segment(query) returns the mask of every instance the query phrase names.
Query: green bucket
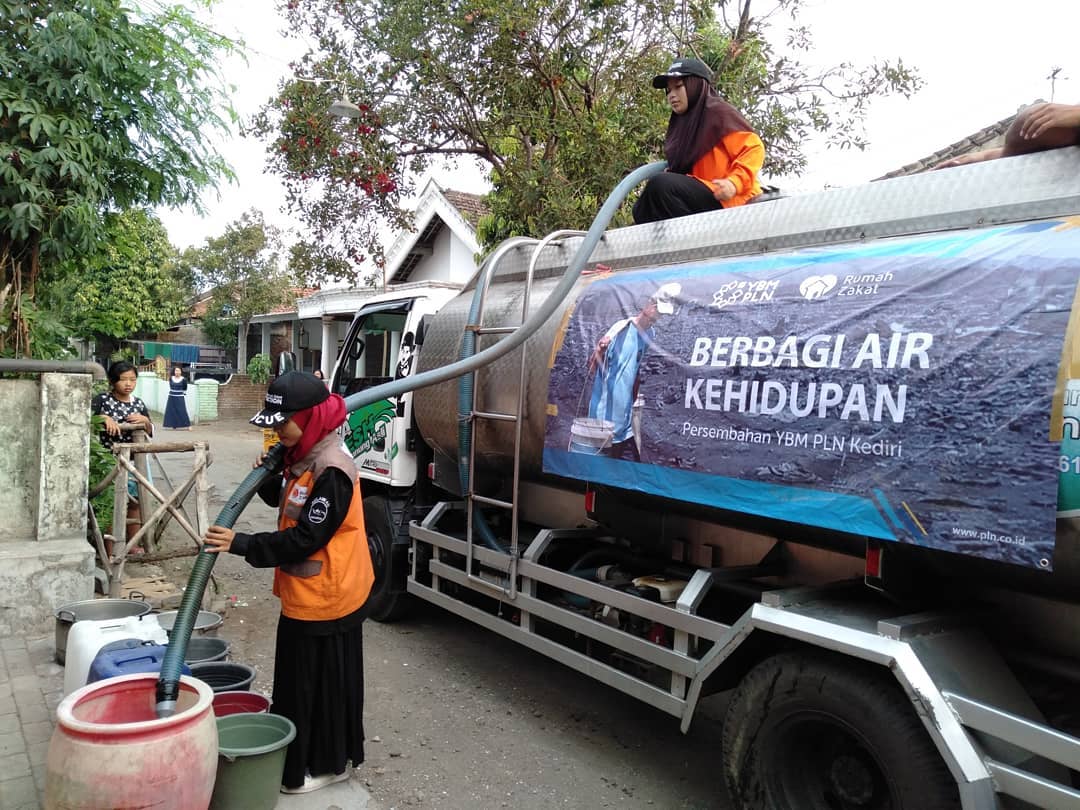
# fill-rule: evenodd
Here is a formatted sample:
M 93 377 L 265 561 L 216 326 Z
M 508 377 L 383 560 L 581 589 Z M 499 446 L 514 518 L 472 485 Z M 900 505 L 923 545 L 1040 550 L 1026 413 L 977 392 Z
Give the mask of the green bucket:
M 279 715 L 264 713 L 240 713 L 217 718 L 217 726 L 219 739 L 217 775 L 209 810 L 272 810 L 277 803 L 284 767 L 287 747 L 295 737 L 296 729 L 292 721 Z

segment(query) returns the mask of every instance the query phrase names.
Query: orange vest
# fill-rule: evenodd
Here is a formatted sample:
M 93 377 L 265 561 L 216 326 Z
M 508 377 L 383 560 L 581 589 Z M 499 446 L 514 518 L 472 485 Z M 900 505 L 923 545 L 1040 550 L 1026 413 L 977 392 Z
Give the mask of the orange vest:
M 760 138 L 753 132 L 736 131 L 726 134 L 719 144 L 696 161 L 689 174 L 716 191 L 713 181 L 720 179 L 730 180 L 736 187 L 736 196 L 722 203 L 724 209 L 744 204 L 762 192 L 757 178 L 764 161 L 764 147 Z
M 327 544 L 303 561 L 279 566 L 275 572 L 273 591 L 281 600 L 282 613 L 289 618 L 307 621 L 321 621 L 341 618 L 355 611 L 365 603 L 374 582 L 374 573 L 368 546 L 363 514 L 363 504 L 358 481 L 354 478 L 353 494 L 346 518 Z M 298 477 L 287 482 L 281 504 L 278 528 L 282 530 L 295 526 L 316 479 L 315 469 L 308 469 Z

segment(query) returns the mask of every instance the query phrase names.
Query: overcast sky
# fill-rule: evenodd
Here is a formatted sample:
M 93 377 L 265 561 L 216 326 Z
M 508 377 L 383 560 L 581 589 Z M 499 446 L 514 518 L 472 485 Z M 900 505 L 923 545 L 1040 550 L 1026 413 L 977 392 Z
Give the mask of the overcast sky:
M 870 144 L 865 152 L 826 150 L 816 143 L 808 143 L 809 170 L 802 178 L 773 178 L 785 191 L 800 192 L 863 182 L 925 156 L 1011 114 L 1027 102 L 1051 98 L 1050 70 L 1061 67 L 1054 89 L 1054 100 L 1080 104 L 1080 3 L 1075 0 L 1027 0 L 1021 4 L 973 0 L 806 0 L 800 20 L 811 28 L 820 64 L 845 61 L 863 65 L 874 59 L 900 58 L 920 72 L 926 86 L 910 100 L 884 99 L 873 101 L 866 129 Z M 288 72 L 288 62 L 303 52 L 303 43 L 283 38 L 271 0 L 223 0 L 214 9 L 212 23 L 215 30 L 248 43 L 248 64 L 236 59 L 226 64 L 227 79 L 237 87 L 233 103 L 244 118 L 251 116 L 275 92 L 277 80 Z M 268 221 L 288 228 L 292 222 L 280 209 L 285 201 L 279 179 L 263 169 L 265 149 L 261 142 L 236 137 L 220 144 L 220 150 L 236 171 L 237 183 L 222 187 L 220 198 L 209 191 L 203 201 L 210 214 L 203 218 L 189 211 L 160 211 L 173 243 L 179 247 L 201 244 L 253 206 L 263 211 Z M 434 174 L 442 186 L 483 193 L 474 172 L 445 170 Z M 1004 8 L 1007 12 L 992 14 L 990 7 Z

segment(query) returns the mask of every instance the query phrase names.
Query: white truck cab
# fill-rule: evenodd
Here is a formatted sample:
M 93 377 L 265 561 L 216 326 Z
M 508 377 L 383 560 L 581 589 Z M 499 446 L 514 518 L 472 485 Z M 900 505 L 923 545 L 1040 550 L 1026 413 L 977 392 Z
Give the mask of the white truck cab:
M 460 292 L 461 285 L 444 282 L 417 282 L 394 286 L 367 301 L 355 315 L 339 354 L 331 378 L 331 391 L 346 397 L 372 386 L 409 376 L 413 371 L 416 348 L 425 317 L 433 314 L 444 304 Z M 343 432 L 344 443 L 354 457 L 362 478 L 389 487 L 409 487 L 416 481 L 417 464 L 412 445 L 412 396 L 410 392 L 398 397 L 384 399 L 349 413 Z

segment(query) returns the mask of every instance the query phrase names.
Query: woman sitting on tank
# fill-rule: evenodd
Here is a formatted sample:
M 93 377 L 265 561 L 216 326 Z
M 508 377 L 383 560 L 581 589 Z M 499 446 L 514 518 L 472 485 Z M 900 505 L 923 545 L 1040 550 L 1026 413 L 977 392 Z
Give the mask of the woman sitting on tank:
M 758 176 L 764 161 L 764 145 L 742 114 L 720 96 L 712 85 L 712 72 L 701 60 L 685 57 L 674 62 L 665 73 L 653 78 L 653 88 L 665 90 L 672 111 L 665 141 L 666 171 L 650 179 L 633 209 L 634 222 L 640 224 L 742 205 L 761 193 Z

